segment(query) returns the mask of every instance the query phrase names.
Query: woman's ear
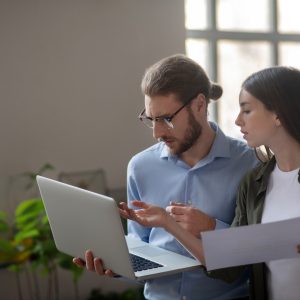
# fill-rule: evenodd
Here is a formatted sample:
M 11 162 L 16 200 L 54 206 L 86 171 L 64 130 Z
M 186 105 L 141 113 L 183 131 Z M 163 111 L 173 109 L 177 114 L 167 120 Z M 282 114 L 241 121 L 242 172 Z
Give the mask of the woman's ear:
M 280 127 L 281 126 L 281 122 L 278 116 L 276 114 L 275 119 L 275 123 L 277 127 Z

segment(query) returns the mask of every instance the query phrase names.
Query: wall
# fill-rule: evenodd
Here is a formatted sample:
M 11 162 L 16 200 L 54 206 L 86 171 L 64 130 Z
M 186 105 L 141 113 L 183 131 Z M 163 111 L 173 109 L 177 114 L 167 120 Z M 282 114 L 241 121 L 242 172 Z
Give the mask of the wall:
M 131 156 L 153 142 L 150 131 L 141 124 L 137 118 L 138 113 L 143 107 L 143 100 L 139 86 L 145 68 L 159 59 L 171 54 L 184 52 L 184 1 L 180 0 L 80 0 L 25 0 L 0 0 L 0 99 L 1 103 L 0 116 L 0 209 L 7 207 L 8 183 L 11 176 L 26 171 L 35 171 L 47 161 L 56 167 L 53 176 L 62 171 L 72 171 L 102 168 L 106 171 L 108 184 L 112 188 L 124 187 L 126 183 L 126 165 Z M 15 285 L 7 274 L 0 270 L 1 283 L 8 280 L 7 287 Z M 10 299 L 10 287 L 6 296 L 0 298 Z M 6 292 L 1 284 L 1 294 Z M 101 285 L 101 280 L 97 278 L 96 283 Z M 110 287 L 105 281 L 104 288 Z

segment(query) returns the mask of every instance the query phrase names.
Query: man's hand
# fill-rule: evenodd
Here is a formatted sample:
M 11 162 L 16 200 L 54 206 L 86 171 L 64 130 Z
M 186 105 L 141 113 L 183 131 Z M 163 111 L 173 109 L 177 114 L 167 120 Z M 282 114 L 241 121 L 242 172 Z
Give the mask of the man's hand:
M 126 203 L 122 202 L 119 205 L 119 211 L 122 217 L 135 221 L 144 226 L 151 227 L 161 227 L 165 228 L 170 218 L 167 212 L 163 208 L 145 203 L 145 202 L 135 200 L 130 203 L 139 209 L 132 209 L 128 207 Z
M 94 257 L 92 252 L 91 250 L 87 250 L 85 253 L 85 261 L 79 258 L 73 258 L 73 263 L 80 267 L 87 267 L 85 268 L 89 271 L 95 272 L 99 275 L 101 276 L 105 275 L 113 278 L 114 274 L 110 269 L 105 270 L 101 259 L 97 257 Z
M 180 225 L 186 230 L 188 231 L 196 237 L 199 238 L 202 231 L 214 230 L 216 225 L 215 219 L 204 213 L 200 210 L 196 208 L 179 203 L 171 202 L 169 206 L 165 209 L 176 221 Z

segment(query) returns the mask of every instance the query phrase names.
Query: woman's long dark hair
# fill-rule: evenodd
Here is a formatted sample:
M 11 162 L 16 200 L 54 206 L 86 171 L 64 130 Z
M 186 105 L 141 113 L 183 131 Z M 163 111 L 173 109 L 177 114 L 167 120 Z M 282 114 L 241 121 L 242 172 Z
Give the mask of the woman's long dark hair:
M 276 66 L 274 67 L 267 68 L 252 74 L 243 83 L 241 88 L 245 90 L 264 104 L 267 109 L 275 113 L 278 117 L 283 127 L 284 127 L 291 137 L 300 142 L 300 71 L 295 68 L 283 66 Z M 269 157 L 272 155 L 270 151 L 267 147 L 266 150 Z

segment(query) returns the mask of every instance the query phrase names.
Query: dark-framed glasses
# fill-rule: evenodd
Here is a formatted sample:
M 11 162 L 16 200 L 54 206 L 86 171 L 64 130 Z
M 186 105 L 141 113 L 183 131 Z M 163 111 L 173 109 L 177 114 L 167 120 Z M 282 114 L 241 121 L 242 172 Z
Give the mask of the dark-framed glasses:
M 185 107 L 194 99 L 197 97 L 198 93 L 194 96 L 184 103 L 179 109 L 169 116 L 161 116 L 152 118 L 145 115 L 145 109 L 142 110 L 138 117 L 147 127 L 152 129 L 154 127 L 154 123 L 157 122 L 159 122 L 165 125 L 170 129 L 173 129 L 174 127 L 173 123 L 172 122 L 173 118 Z

